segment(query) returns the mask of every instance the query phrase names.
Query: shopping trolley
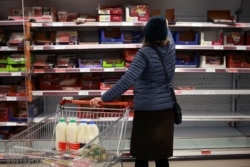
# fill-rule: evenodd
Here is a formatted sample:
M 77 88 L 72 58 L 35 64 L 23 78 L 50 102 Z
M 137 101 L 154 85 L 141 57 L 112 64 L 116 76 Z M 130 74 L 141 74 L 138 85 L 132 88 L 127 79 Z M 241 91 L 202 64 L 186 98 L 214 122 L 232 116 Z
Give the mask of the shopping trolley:
M 101 107 L 89 107 L 89 101 L 81 100 L 71 100 L 63 99 L 57 107 L 56 113 L 49 116 L 38 122 L 31 125 L 25 130 L 14 136 L 9 139 L 6 145 L 7 159 L 7 166 L 14 167 L 14 166 L 21 167 L 31 166 L 48 167 L 52 166 L 55 167 L 97 167 L 101 166 L 102 167 L 111 166 L 121 161 L 119 157 L 123 154 L 127 122 L 129 117 L 130 105 L 128 102 L 109 102 L 101 103 Z M 55 128 L 57 123 L 62 116 L 68 121 L 72 118 L 76 120 L 84 119 L 87 120 L 95 121 L 99 129 L 99 135 L 98 135 L 79 149 L 73 150 L 59 151 L 55 150 Z

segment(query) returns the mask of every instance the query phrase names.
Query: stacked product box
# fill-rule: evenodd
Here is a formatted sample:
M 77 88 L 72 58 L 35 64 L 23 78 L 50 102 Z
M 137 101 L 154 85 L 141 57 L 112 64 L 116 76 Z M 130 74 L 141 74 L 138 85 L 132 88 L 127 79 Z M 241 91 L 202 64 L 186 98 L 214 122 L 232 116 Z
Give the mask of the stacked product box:
M 69 22 L 74 21 L 78 18 L 79 14 L 78 12 L 61 11 L 58 11 L 57 13 L 58 21 L 61 22 Z
M 10 10 L 9 14 L 8 19 L 17 21 L 20 20 L 28 20 L 38 22 L 51 22 L 56 21 L 57 17 L 55 8 L 48 6 L 35 6 L 33 7 L 25 7 L 24 10 L 24 16 L 21 8 L 16 8 L 10 9 Z
M 123 21 L 123 10 L 121 6 L 107 6 L 105 7 L 99 7 L 98 10 L 98 21 L 101 22 L 119 22 Z
M 248 53 L 226 53 L 225 55 L 227 58 L 227 67 L 230 68 L 250 68 L 250 54 Z
M 135 54 L 136 56 L 137 50 L 137 49 L 126 49 L 125 51 L 124 49 L 123 56 L 125 60 L 125 67 L 127 68 L 131 65 L 129 64 L 133 61 Z
M 129 22 L 147 22 L 149 19 L 149 10 L 150 12 L 149 5 L 147 4 L 130 4 L 132 5 L 128 4 L 130 5 L 126 5 L 125 9 L 126 13 L 125 12 L 126 21 Z
M 24 72 L 26 70 L 25 65 L 25 58 L 23 54 L 18 54 L 18 53 L 16 54 L 6 55 L 2 55 L 0 61 L 0 72 Z
M 34 32 L 33 35 L 32 43 L 35 45 L 51 45 L 55 44 L 56 40 L 56 32 L 52 31 L 53 32 Z
M 41 90 L 59 90 L 80 89 L 79 82 L 79 75 L 77 74 L 58 73 L 56 74 L 44 74 L 39 77 L 39 86 Z
M 56 34 L 56 44 L 60 45 L 61 44 L 75 45 L 78 44 L 78 32 L 76 31 L 57 31 Z
M 78 60 L 79 68 L 102 68 L 102 59 L 93 59 L 95 58 L 91 59 L 87 59 L 80 56 L 79 56 Z
M 94 89 L 99 89 L 100 79 L 100 74 L 98 73 L 84 73 L 80 74 L 80 85 L 81 89 L 85 90 Z
M 244 32 L 234 31 L 230 32 L 224 32 L 224 45 L 244 45 Z

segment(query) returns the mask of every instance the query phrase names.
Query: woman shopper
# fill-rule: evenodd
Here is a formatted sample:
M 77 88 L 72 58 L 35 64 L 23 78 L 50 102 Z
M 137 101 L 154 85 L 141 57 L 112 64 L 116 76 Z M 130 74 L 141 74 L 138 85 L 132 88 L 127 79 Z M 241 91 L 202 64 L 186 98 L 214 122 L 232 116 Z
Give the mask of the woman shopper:
M 134 115 L 130 147 L 130 153 L 135 159 L 135 167 L 148 167 L 148 161 L 155 161 L 156 167 L 168 167 L 169 163 L 168 158 L 173 155 L 173 140 L 174 126 L 173 103 L 173 99 L 167 84 L 166 78 L 164 74 L 164 70 L 159 57 L 155 49 L 159 51 L 162 57 L 163 62 L 165 66 L 170 80 L 172 81 L 175 69 L 175 44 L 170 30 L 168 26 L 167 21 L 164 16 L 155 16 L 150 18 L 144 28 L 144 36 L 143 47 L 138 50 L 134 59 L 125 73 L 111 88 L 100 97 L 96 97 L 90 100 L 90 106 L 100 106 L 99 103 L 104 102 L 113 101 L 131 87 L 134 86 L 134 96 L 133 100 L 134 110 Z

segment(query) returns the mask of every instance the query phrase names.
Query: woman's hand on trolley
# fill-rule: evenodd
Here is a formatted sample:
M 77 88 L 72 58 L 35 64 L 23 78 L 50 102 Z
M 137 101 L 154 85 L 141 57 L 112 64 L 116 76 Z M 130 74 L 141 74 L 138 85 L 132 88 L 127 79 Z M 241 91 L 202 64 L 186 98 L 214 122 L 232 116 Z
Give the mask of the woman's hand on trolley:
M 101 103 L 104 101 L 100 98 L 102 97 L 95 97 L 91 99 L 90 102 L 90 106 L 93 107 L 100 107 L 101 106 L 100 102 Z

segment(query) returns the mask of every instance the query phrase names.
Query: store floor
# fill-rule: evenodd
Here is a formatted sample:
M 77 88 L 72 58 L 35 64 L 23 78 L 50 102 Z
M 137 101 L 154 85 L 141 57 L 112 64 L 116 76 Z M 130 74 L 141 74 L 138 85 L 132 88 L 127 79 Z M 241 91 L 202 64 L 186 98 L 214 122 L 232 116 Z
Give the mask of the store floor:
M 196 160 L 188 161 L 190 160 L 176 161 L 170 161 L 170 167 L 250 167 L 250 159 L 233 159 L 231 160 Z M 122 165 L 125 167 L 134 167 L 134 163 L 132 162 L 126 162 Z M 150 162 L 150 167 L 155 167 L 154 163 L 152 162 Z M 0 167 L 5 167 L 8 165 L 1 164 Z M 119 167 L 121 165 L 115 165 L 115 167 Z M 34 166 L 36 165 L 33 165 L 30 167 Z
M 170 167 L 250 167 L 250 159 L 234 159 L 232 160 L 194 160 L 190 161 L 186 160 L 180 161 L 170 161 Z M 134 167 L 134 163 L 132 162 L 126 162 L 128 163 L 124 163 L 124 167 Z M 150 167 L 155 167 L 154 163 L 152 162 L 150 162 Z
M 170 161 L 170 167 L 250 167 L 250 159 L 235 159 L 233 160 L 202 160 L 184 161 Z M 126 163 L 125 162 L 124 167 L 133 167 L 134 163 L 130 162 L 132 163 Z M 154 163 L 152 161 L 150 164 L 150 167 L 155 167 Z

